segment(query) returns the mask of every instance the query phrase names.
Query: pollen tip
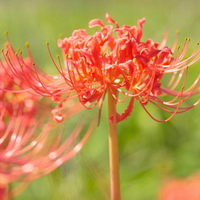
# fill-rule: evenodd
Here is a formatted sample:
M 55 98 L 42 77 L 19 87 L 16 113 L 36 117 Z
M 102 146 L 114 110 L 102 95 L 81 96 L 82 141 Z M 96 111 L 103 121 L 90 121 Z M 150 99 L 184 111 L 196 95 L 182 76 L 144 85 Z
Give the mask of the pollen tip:
M 190 38 L 186 37 L 185 40 L 186 41 L 190 41 Z
M 178 30 L 177 29 L 176 34 L 180 34 L 180 30 Z
M 49 42 L 47 40 L 46 45 L 49 46 Z
M 27 47 L 29 47 L 29 42 L 26 42 L 25 45 Z
M 62 34 L 61 32 L 59 35 L 59 38 L 63 38 L 64 36 L 63 32 Z
M 55 56 L 58 58 L 61 56 L 57 55 Z
M 8 35 L 8 31 L 3 32 L 6 34 L 4 35 Z

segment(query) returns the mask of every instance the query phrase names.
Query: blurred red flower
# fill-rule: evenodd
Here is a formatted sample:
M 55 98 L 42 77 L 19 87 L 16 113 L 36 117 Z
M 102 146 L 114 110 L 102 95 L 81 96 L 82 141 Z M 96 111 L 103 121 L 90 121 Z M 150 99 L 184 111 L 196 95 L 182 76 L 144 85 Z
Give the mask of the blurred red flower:
M 199 200 L 200 198 L 200 173 L 198 173 L 186 178 L 176 178 L 172 179 L 165 183 L 161 189 L 159 196 L 159 200 Z
M 49 173 L 58 167 L 63 163 L 70 159 L 80 151 L 86 142 L 92 130 L 91 125 L 83 137 L 78 138 L 82 130 L 83 124 L 82 122 L 78 123 L 76 127 L 68 135 L 63 133 L 62 128 L 58 129 L 57 124 L 53 121 L 60 122 L 70 118 L 81 110 L 81 106 L 73 101 L 68 101 L 68 104 L 62 107 L 54 108 L 48 99 L 43 100 L 37 93 L 31 92 L 27 92 L 26 84 L 21 80 L 15 77 L 9 68 L 11 63 L 15 65 L 15 70 L 17 70 L 21 67 L 16 56 L 10 48 L 10 46 L 6 46 L 9 53 L 9 60 L 1 62 L 2 67 L 0 69 L 0 126 L 0 199 L 5 199 L 12 198 L 22 192 L 29 182 L 44 175 Z M 27 66 L 32 62 L 30 57 L 24 60 L 24 62 Z M 15 186 L 9 187 L 11 183 L 15 183 Z M 22 71 L 27 74 L 28 71 Z M 52 111 L 53 117 L 50 115 Z

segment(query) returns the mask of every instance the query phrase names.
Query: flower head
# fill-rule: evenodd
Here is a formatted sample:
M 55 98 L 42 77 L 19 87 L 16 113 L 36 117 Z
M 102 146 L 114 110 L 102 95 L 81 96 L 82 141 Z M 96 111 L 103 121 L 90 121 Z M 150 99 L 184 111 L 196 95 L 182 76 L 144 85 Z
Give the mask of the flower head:
M 128 100 L 128 106 L 122 114 L 117 113 L 117 122 L 124 120 L 131 114 L 134 106 L 134 100 L 137 100 L 149 115 L 155 120 L 161 122 L 153 117 L 146 108 L 147 104 L 151 103 L 165 111 L 171 113 L 170 117 L 162 121 L 167 121 L 177 113 L 185 112 L 198 104 L 198 100 L 190 106 L 181 106 L 189 97 L 199 93 L 199 82 L 200 76 L 186 89 L 186 85 L 188 74 L 188 69 L 196 62 L 200 59 L 200 49 L 197 47 L 191 55 L 185 58 L 190 40 L 186 38 L 185 43 L 182 49 L 180 47 L 176 48 L 178 40 L 177 38 L 172 48 L 166 46 L 167 37 L 165 36 L 160 44 L 150 39 L 142 42 L 142 29 L 145 22 L 144 18 L 138 21 L 138 26 L 129 26 L 125 25 L 121 26 L 106 13 L 106 22 L 112 25 L 104 25 L 101 20 L 95 19 L 89 22 L 89 27 L 100 27 L 100 30 L 92 35 L 88 34 L 86 30 L 80 29 L 73 32 L 71 37 L 58 40 L 58 47 L 62 49 L 64 60 L 64 67 L 61 63 L 59 55 L 58 57 L 58 64 L 53 58 L 49 49 L 50 55 L 55 66 L 60 74 L 56 76 L 50 76 L 40 73 L 36 70 L 32 73 L 28 73 L 24 76 L 18 75 L 18 79 L 27 81 L 27 85 L 40 94 L 46 96 L 51 96 L 54 100 L 62 102 L 74 97 L 78 97 L 79 101 L 85 108 L 90 109 L 94 107 L 98 104 L 101 108 L 105 95 L 109 89 L 117 103 Z M 165 75 L 172 75 L 166 87 L 162 81 Z M 15 54 L 17 58 L 18 63 L 24 63 L 22 57 Z M 11 62 L 7 61 L 11 68 L 15 70 L 15 65 Z M 23 64 L 23 67 L 30 71 L 30 65 Z M 4 55 L 5 60 L 9 60 L 10 53 Z M 172 97 L 167 101 L 163 98 Z M 45 82 L 41 81 L 45 78 Z M 112 115 L 109 119 L 112 120 Z
M 10 68 L 11 63 L 15 65 L 15 70 L 16 70 L 21 67 L 20 66 L 17 61 L 17 58 L 15 54 L 11 54 L 9 56 L 9 62 L 8 60 L 3 62 L 1 62 L 0 75 L 0 110 L 5 110 L 4 113 L 4 118 L 11 118 L 11 117 L 19 107 L 20 106 L 24 107 L 23 108 L 23 112 L 28 114 L 30 118 L 34 116 L 37 111 L 38 113 L 38 106 L 42 103 L 40 102 L 41 98 L 39 95 L 34 95 L 36 94 L 26 92 L 27 87 L 23 92 L 21 88 L 25 88 L 26 87 L 26 83 L 16 77 L 15 76 L 12 72 Z M 28 65 L 32 62 L 30 58 L 27 58 L 23 60 Z M 10 53 L 12 52 L 13 53 L 14 52 L 9 49 L 12 48 L 8 45 L 6 45 L 6 47 Z
M 9 70 L 19 70 L 18 75 L 22 77 L 23 73 L 28 73 L 34 68 L 23 68 L 19 63 L 18 57 L 12 51 L 10 46 L 7 46 L 7 54 L 10 56 L 3 62 L 1 62 L 2 68 L 0 68 L 0 84 L 1 88 L 0 93 L 0 199 L 10 198 L 19 194 L 27 186 L 29 182 L 51 172 L 62 164 L 70 159 L 80 151 L 86 142 L 92 130 L 92 124 L 88 129 L 83 137 L 78 139 L 83 127 L 83 123 L 78 123 L 76 127 L 72 130 L 70 134 L 64 134 L 62 129 L 55 122 L 61 122 L 65 119 L 68 120 L 74 115 L 78 113 L 81 109 L 80 105 L 74 101 L 68 101 L 68 105 L 61 105 L 54 109 L 47 98 L 45 102 L 37 93 L 31 92 L 26 92 L 27 88 L 23 81 L 18 78 Z M 30 58 L 23 60 L 23 64 L 27 66 L 31 63 Z M 7 186 L 12 183 L 16 183 L 17 187 L 9 187 Z M 11 64 L 16 66 L 14 68 L 9 68 Z M 52 111 L 53 118 L 49 115 Z

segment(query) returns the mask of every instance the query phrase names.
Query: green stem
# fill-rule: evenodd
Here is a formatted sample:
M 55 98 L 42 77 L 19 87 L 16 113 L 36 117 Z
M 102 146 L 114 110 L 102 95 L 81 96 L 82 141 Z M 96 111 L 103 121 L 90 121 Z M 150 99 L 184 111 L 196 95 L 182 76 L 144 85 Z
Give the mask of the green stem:
M 120 186 L 119 167 L 119 162 L 118 143 L 117 125 L 116 120 L 116 100 L 115 100 L 109 90 L 108 92 L 108 113 L 109 117 L 112 116 L 113 116 L 113 121 L 112 123 L 109 119 L 109 151 L 110 169 L 110 182 L 111 196 L 111 200 L 119 200 L 121 199 L 120 190 Z

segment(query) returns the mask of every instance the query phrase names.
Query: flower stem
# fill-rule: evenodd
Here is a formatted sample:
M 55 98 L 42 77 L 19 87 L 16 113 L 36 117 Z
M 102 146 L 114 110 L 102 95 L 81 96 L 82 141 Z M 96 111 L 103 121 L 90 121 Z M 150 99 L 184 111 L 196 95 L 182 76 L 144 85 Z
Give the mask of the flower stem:
M 119 170 L 119 166 L 118 139 L 117 129 L 116 116 L 116 100 L 115 100 L 109 90 L 108 93 L 108 113 L 109 117 L 113 116 L 113 120 L 112 123 L 109 119 L 109 151 L 110 169 L 110 182 L 111 196 L 111 200 L 119 200 L 121 199 L 120 190 L 120 185 Z

